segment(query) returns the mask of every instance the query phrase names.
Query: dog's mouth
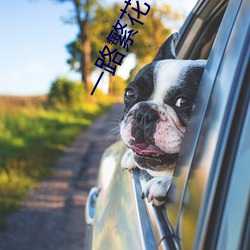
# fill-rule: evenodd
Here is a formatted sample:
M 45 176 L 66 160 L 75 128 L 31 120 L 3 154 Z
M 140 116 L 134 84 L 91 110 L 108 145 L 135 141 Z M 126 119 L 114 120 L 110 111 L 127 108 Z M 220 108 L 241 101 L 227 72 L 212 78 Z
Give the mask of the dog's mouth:
M 152 167 L 157 164 L 158 165 L 169 164 L 173 163 L 177 160 L 178 154 L 178 153 L 169 154 L 162 151 L 156 147 L 152 145 L 145 143 L 138 143 L 136 144 L 130 145 L 130 147 L 133 151 L 135 154 L 135 156 L 142 160 L 149 160 L 149 161 L 152 166 Z

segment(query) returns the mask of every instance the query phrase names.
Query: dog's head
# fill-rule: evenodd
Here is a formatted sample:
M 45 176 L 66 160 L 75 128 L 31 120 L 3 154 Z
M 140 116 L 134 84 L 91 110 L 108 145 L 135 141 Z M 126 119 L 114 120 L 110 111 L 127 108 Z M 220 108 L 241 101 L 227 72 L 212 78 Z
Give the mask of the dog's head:
M 177 60 L 175 54 L 175 45 L 179 34 L 175 33 L 168 38 L 162 45 L 153 61 L 140 70 L 132 81 L 130 82 L 125 90 L 124 98 L 125 106 L 124 114 L 121 121 L 120 127 L 121 137 L 128 147 L 134 151 L 133 157 L 136 164 L 139 168 L 161 172 L 175 167 L 176 162 L 179 151 L 196 93 L 206 61 L 204 60 Z

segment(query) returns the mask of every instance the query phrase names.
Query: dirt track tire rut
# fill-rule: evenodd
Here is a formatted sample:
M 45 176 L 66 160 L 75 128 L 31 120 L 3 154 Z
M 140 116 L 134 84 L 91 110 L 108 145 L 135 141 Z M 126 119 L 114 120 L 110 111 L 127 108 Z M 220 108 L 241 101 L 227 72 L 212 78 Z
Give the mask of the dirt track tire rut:
M 116 133 L 108 134 L 113 128 L 118 127 L 118 121 L 122 113 L 122 104 L 115 104 L 109 112 L 98 119 L 86 132 L 82 134 L 68 147 L 55 166 L 53 175 L 41 181 L 36 189 L 31 191 L 29 201 L 23 203 L 23 207 L 17 212 L 10 215 L 7 219 L 8 231 L 0 232 L 0 250 L 80 250 L 84 249 L 85 226 L 84 221 L 84 211 L 87 195 L 90 188 L 95 185 L 98 169 L 99 162 L 103 151 L 116 140 L 119 134 L 117 129 Z

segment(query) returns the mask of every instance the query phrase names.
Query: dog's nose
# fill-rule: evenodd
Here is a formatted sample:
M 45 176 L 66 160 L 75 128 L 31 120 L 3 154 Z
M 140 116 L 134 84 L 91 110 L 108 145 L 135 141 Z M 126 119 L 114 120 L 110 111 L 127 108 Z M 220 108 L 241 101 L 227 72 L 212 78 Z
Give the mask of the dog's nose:
M 144 129 L 149 127 L 159 118 L 158 114 L 155 110 L 147 109 L 138 109 L 135 115 L 135 122 L 137 126 L 141 129 Z

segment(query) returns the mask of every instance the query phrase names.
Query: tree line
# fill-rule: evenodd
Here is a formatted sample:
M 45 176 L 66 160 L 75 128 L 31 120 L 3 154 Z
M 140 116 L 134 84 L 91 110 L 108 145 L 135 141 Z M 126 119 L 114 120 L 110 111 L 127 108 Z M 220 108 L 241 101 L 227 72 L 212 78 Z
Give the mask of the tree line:
M 91 84 L 90 75 L 93 70 L 96 69 L 95 62 L 98 57 L 100 57 L 99 51 L 102 51 L 105 44 L 108 44 L 107 38 L 111 30 L 121 15 L 121 10 L 126 5 L 125 1 L 106 6 L 97 0 L 54 0 L 54 1 L 63 3 L 68 2 L 72 3 L 73 11 L 68 18 L 69 22 L 78 26 L 78 33 L 76 37 L 73 41 L 66 45 L 67 50 L 70 56 L 67 62 L 70 66 L 72 70 L 78 71 L 81 75 L 81 79 L 85 90 L 86 95 L 89 95 L 93 87 Z M 112 44 L 112 49 L 116 48 L 119 52 L 127 55 L 133 52 L 136 56 L 136 64 L 135 68 L 131 70 L 130 79 L 135 74 L 137 70 L 145 64 L 150 62 L 156 53 L 162 43 L 170 33 L 171 29 L 166 26 L 166 20 L 173 14 L 169 5 L 165 4 L 158 8 L 155 3 L 150 5 L 150 10 L 147 16 L 143 17 L 143 25 L 135 22 L 132 27 L 126 15 L 122 20 L 122 24 L 128 24 L 127 28 L 139 31 L 133 38 L 134 42 L 128 53 L 124 47 Z M 112 82 L 114 82 L 117 75 L 110 77 L 110 91 L 112 94 Z M 131 1 L 132 6 L 136 6 L 136 1 Z M 140 2 L 142 12 L 144 2 Z M 136 14 L 131 12 L 131 16 Z M 127 9 L 128 13 L 132 10 Z

